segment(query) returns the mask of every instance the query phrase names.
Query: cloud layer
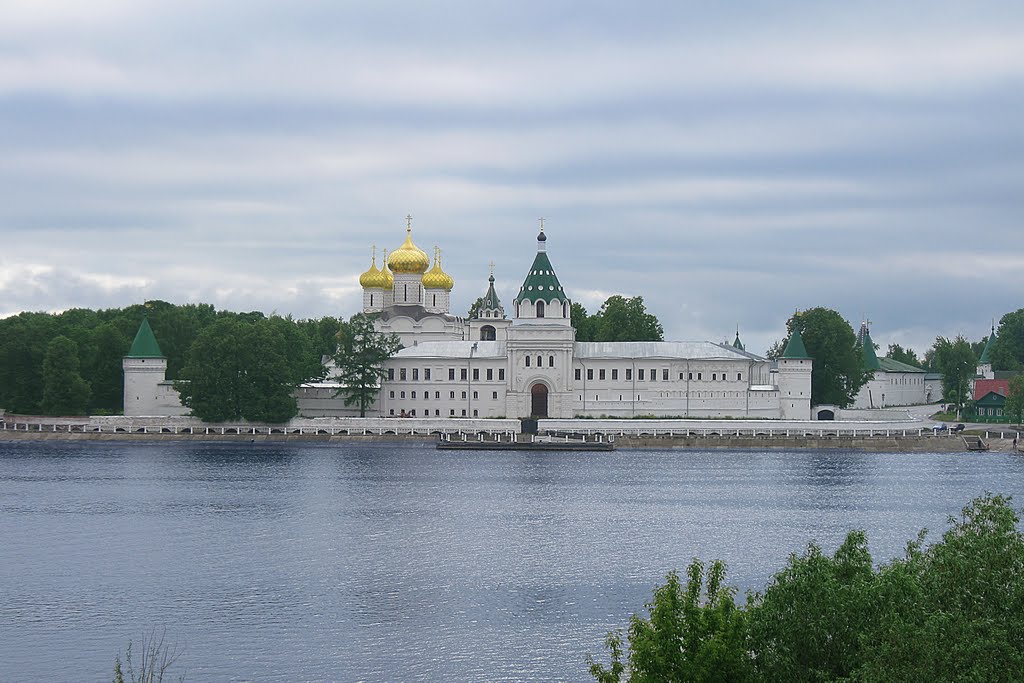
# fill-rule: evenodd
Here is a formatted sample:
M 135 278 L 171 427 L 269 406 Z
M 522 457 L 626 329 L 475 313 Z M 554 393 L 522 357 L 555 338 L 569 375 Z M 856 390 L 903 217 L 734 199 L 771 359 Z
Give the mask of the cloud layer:
M 453 306 L 462 311 L 485 290 L 489 261 L 495 260 L 499 296 L 511 301 L 532 259 L 537 216 L 546 216 L 551 257 L 570 294 L 593 311 L 610 292 L 644 296 L 672 339 L 730 339 L 736 325 L 752 350 L 765 351 L 794 309 L 829 305 L 856 324 L 863 314 L 872 320 L 875 341 L 924 348 L 939 334 L 981 338 L 992 317 L 1020 307 L 1024 160 L 1024 12 L 1018 3 L 883 3 L 840 7 L 771 3 L 709 7 L 707 3 L 416 3 L 120 2 L 77 3 L 35 0 L 7 3 L 0 37 L 0 313 L 123 305 L 150 298 L 314 316 L 352 314 L 360 304 L 356 278 L 368 265 L 370 246 L 398 247 L 408 211 L 420 247 L 441 246 L 456 283 Z

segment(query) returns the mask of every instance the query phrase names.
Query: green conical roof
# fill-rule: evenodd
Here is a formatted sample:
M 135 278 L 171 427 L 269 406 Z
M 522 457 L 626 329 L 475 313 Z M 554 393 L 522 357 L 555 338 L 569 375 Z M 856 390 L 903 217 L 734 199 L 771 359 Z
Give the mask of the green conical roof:
M 880 369 L 880 364 L 874 349 L 874 345 L 869 332 L 865 327 L 863 332 L 862 341 L 862 349 L 863 365 L 864 369 L 872 371 Z
M 126 357 L 131 358 L 163 358 L 166 357 L 162 354 L 154 334 L 148 321 L 148 317 L 144 317 L 129 351 Z
M 538 251 L 536 257 L 515 301 L 520 303 L 524 300 L 536 301 L 541 300 L 548 301 L 555 300 L 568 301 L 545 251 Z
M 992 331 L 989 337 L 979 360 L 979 364 L 991 364 L 991 355 L 996 337 L 994 325 Z
M 741 351 L 745 350 L 744 346 L 740 340 L 738 329 L 732 346 L 737 349 Z
M 790 337 L 781 358 L 790 359 L 810 359 L 799 331 L 800 330 L 794 329 Z
M 481 308 L 483 310 L 494 310 L 501 309 L 501 304 L 494 288 L 494 277 L 492 274 L 489 278 L 489 286 L 482 303 Z

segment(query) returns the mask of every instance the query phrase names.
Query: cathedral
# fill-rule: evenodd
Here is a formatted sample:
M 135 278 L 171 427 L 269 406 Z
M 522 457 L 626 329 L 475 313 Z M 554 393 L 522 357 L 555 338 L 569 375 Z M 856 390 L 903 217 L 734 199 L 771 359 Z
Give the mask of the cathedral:
M 738 337 L 732 344 L 703 341 L 577 342 L 570 318 L 571 302 L 558 277 L 547 248 L 548 239 L 541 224 L 532 263 L 508 312 L 495 292 L 493 270 L 479 308 L 468 318 L 451 314 L 450 306 L 455 280 L 444 270 L 439 249 L 434 249 L 433 260 L 413 242 L 411 220 L 407 218 L 405 242 L 382 258 L 380 267 L 373 252 L 369 269 L 360 275 L 363 312 L 374 317 L 377 331 L 397 335 L 403 347 L 386 362 L 377 400 L 366 415 L 375 417 L 460 418 L 493 418 L 656 417 L 810 419 L 811 361 L 798 332 L 792 336 L 781 358 L 774 362 L 746 351 Z M 125 415 L 180 415 L 186 412 L 163 373 L 167 365 L 145 320 L 125 362 Z M 296 388 L 300 417 L 346 417 L 358 415 L 356 408 L 345 406 L 330 368 L 327 381 Z

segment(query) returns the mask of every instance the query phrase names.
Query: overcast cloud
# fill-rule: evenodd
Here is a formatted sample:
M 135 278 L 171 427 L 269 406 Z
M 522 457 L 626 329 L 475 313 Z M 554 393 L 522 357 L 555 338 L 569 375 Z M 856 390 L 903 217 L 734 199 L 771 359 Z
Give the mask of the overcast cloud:
M 546 217 L 549 253 L 568 294 L 594 311 L 609 294 L 642 295 L 672 339 L 731 340 L 736 324 L 751 350 L 761 353 L 780 336 L 793 309 L 832 306 L 855 325 L 866 314 L 878 344 L 898 342 L 922 351 L 939 335 L 984 336 L 992 318 L 1024 306 L 1024 126 L 1024 5 L 1018 2 L 785 3 L 337 2 L 6 0 L 0 28 L 0 313 L 122 306 L 152 298 L 312 317 L 353 314 L 360 304 L 357 275 L 368 267 L 371 244 L 392 250 L 404 240 L 404 215 L 413 214 L 413 239 L 426 251 L 439 244 L 454 280 L 453 309 L 461 313 L 485 290 L 489 261 L 494 260 L 499 295 L 509 307 L 533 257 L 538 216 Z

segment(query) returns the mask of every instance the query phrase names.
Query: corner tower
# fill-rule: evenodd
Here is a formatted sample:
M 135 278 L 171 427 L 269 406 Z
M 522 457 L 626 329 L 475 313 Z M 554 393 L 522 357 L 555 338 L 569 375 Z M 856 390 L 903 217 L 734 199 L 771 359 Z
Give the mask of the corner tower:
M 811 413 L 810 405 L 811 389 L 811 377 L 813 362 L 808 353 L 799 331 L 794 329 L 782 355 L 778 360 L 778 381 L 780 418 L 791 420 L 809 420 Z
M 475 317 L 470 320 L 470 339 L 485 341 L 503 341 L 507 339 L 507 329 L 512 322 L 506 317 L 504 309 L 495 291 L 494 262 L 490 264 L 491 271 L 488 280 L 489 285 Z
M 542 218 L 540 231 L 537 237 L 537 253 L 530 270 L 515 300 L 515 320 L 524 322 L 533 321 L 570 325 L 570 316 L 571 302 L 564 292 L 546 252 L 546 238 Z
M 186 413 L 172 382 L 166 381 L 167 358 L 162 354 L 146 315 L 142 321 L 128 353 L 122 361 L 124 375 L 123 414 L 127 416 L 172 415 L 182 415 Z

